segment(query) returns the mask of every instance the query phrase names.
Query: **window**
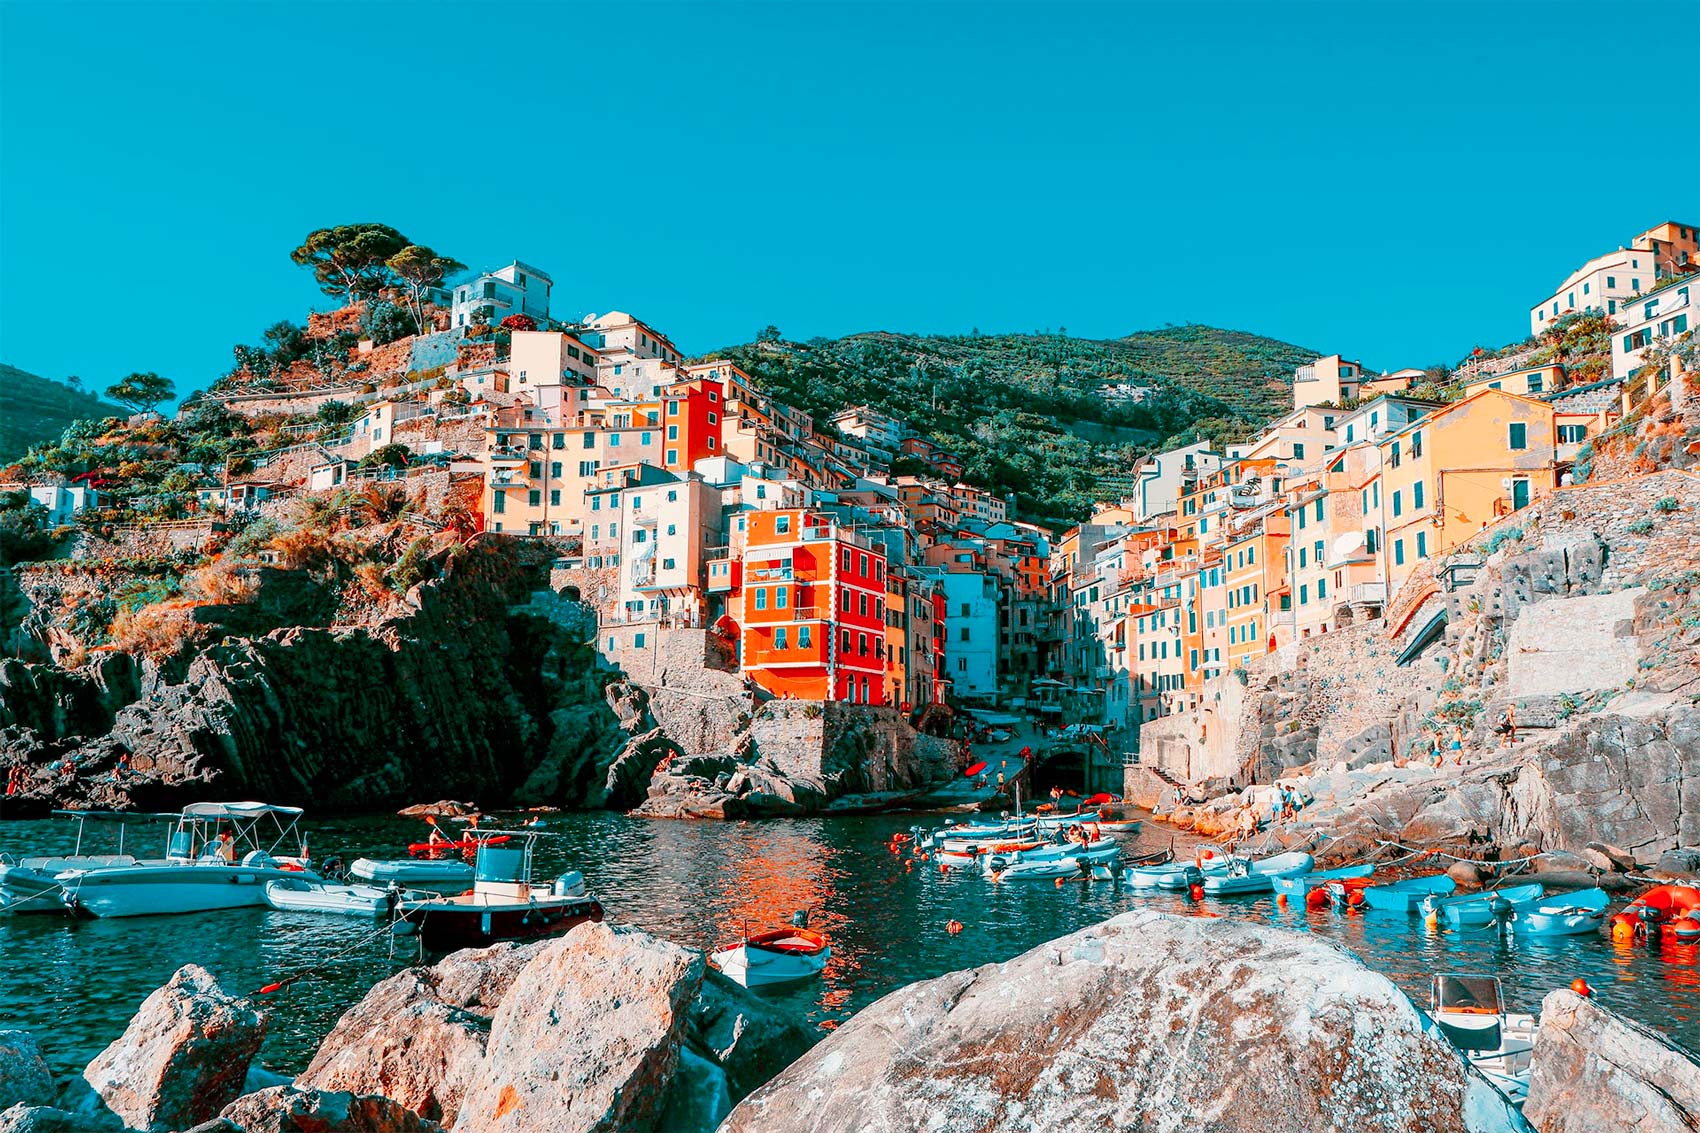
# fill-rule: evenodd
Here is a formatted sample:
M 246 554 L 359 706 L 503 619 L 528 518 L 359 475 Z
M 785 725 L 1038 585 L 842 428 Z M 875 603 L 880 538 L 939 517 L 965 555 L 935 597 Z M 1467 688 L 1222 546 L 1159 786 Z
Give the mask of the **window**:
M 636 544 L 642 544 L 647 542 L 647 533 L 639 527 L 634 533 L 633 542 Z
M 1606 276 L 1606 285 L 1608 289 L 1615 289 L 1617 286 L 1616 278 L 1612 276 Z
M 561 505 L 561 491 L 558 489 L 550 489 L 550 505 L 557 507 Z
M 1402 490 L 1395 490 L 1392 494 L 1392 515 L 1397 518 L 1402 515 Z
M 787 633 L 787 627 L 780 626 L 775 629 L 774 636 L 774 648 L 777 650 L 784 650 L 788 648 Z
M 664 459 L 666 464 L 676 464 L 678 461 L 678 454 L 676 449 L 668 449 Z
M 754 593 L 755 610 L 765 610 L 767 607 L 767 592 L 766 588 L 755 588 Z
M 1403 537 L 1395 540 L 1393 545 L 1394 561 L 1396 565 L 1402 565 L 1405 560 L 1405 550 Z
M 543 435 L 539 433 L 532 433 L 528 435 L 528 448 L 532 450 L 541 450 L 544 446 Z
M 1424 506 L 1424 482 L 1419 480 L 1414 483 L 1412 487 L 1412 502 L 1413 510 L 1421 510 Z
M 645 446 L 651 445 L 653 433 L 648 432 L 642 432 L 640 435 L 640 443 Z
M 1559 444 L 1579 444 L 1584 442 L 1586 435 L 1586 426 L 1578 424 L 1558 425 L 1557 432 Z
M 609 447 L 619 447 L 621 440 L 621 434 L 618 432 L 613 432 L 609 434 Z
M 1317 598 L 1320 601 L 1326 598 L 1327 590 L 1326 578 L 1319 578 L 1317 582 Z
M 666 413 L 670 416 L 677 416 L 679 413 L 679 402 L 675 400 L 671 400 L 667 402 Z
M 643 632 L 634 633 L 634 646 L 640 649 L 645 647 L 646 636 Z
M 868 635 L 865 633 L 857 633 L 857 649 L 858 655 L 865 656 L 869 653 Z
M 848 590 L 841 590 L 840 611 L 844 613 L 849 613 L 851 606 L 851 598 Z
M 534 479 L 541 478 L 542 474 L 542 462 L 531 462 L 528 468 L 529 476 Z
M 1303 459 L 1305 454 L 1305 447 L 1303 443 L 1299 442 L 1294 442 L 1293 447 L 1293 460 Z
M 1410 440 L 1410 454 L 1412 458 L 1417 458 L 1422 456 L 1422 434 L 1420 430 L 1412 433 Z
M 1519 422 L 1513 422 L 1508 425 L 1508 446 L 1510 450 L 1515 451 L 1525 450 L 1527 446 L 1527 427 L 1525 423 Z
M 970 630 L 968 626 L 959 627 L 959 640 L 966 642 L 970 640 Z
M 1308 584 L 1301 584 L 1299 591 L 1299 605 L 1307 605 L 1309 601 L 1309 588 Z
M 776 588 L 776 609 L 786 609 L 788 605 L 789 588 L 782 586 Z
M 678 439 L 678 425 L 669 425 L 667 428 L 667 440 L 674 441 Z
M 781 534 L 788 534 L 790 531 L 790 521 L 791 517 L 787 515 L 776 516 L 775 527 L 776 533 Z
M 849 630 L 841 630 L 841 652 L 848 654 L 851 648 L 852 637 Z
M 1426 539 L 1426 532 L 1420 531 L 1416 533 L 1415 540 L 1416 555 L 1420 559 L 1426 558 L 1428 555 Z
M 499 514 L 505 513 L 506 492 L 497 491 L 493 493 L 492 502 L 492 511 Z
M 1307 549 L 1301 546 L 1298 550 L 1298 565 L 1299 569 L 1304 569 L 1307 564 Z
M 1379 546 L 1379 530 L 1374 528 L 1368 528 L 1365 533 L 1365 549 L 1368 554 L 1376 554 Z
M 528 504 L 533 507 L 541 505 L 541 490 L 532 490 L 528 492 Z
M 557 450 L 565 448 L 565 433 L 553 433 L 551 437 L 550 447 Z
M 1320 522 L 1324 517 L 1324 500 L 1320 498 L 1315 501 L 1314 508 L 1314 519 Z
M 864 592 L 858 595 L 858 614 L 864 617 L 868 615 L 868 596 Z
M 843 548 L 841 558 L 841 569 L 846 572 L 850 572 L 852 565 L 852 552 L 847 548 Z
M 580 461 L 578 467 L 578 475 L 582 477 L 587 477 L 593 475 L 599 465 L 594 461 Z
M 550 463 L 550 476 L 557 479 L 561 478 L 563 474 L 563 467 L 562 462 L 554 461 Z
M 595 446 L 595 434 L 588 431 L 582 434 L 582 447 L 585 449 L 593 449 Z
M 1537 394 L 1543 392 L 1543 376 L 1538 373 L 1527 375 L 1527 392 L 1531 394 Z
M 1390 459 L 1391 466 L 1395 468 L 1399 467 L 1401 462 L 1401 447 L 1400 442 L 1394 441 L 1391 446 Z
M 809 649 L 812 644 L 811 626 L 806 625 L 798 626 L 797 643 L 799 649 Z

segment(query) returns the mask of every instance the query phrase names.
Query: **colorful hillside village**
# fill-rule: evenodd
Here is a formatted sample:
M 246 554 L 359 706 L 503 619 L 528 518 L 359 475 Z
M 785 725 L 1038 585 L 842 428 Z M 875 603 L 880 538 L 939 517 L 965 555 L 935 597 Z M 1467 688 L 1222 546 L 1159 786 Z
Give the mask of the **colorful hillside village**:
M 680 626 L 720 636 L 744 677 L 775 697 L 893 706 L 916 715 L 937 704 L 1103 729 L 1127 752 L 1137 751 L 1140 726 L 1197 708 L 1212 683 L 1277 649 L 1400 611 L 1402 591 L 1439 555 L 1586 474 L 1589 445 L 1655 392 L 1679 396 L 1692 363 L 1691 297 L 1700 256 L 1695 226 L 1667 223 L 1584 265 L 1530 310 L 1533 339 L 1498 351 L 1475 350 L 1440 383 L 1422 369 L 1375 372 L 1339 354 L 1316 359 L 1292 375 L 1292 410 L 1240 444 L 1189 443 L 1144 457 L 1130 471 L 1131 490 L 1062 532 L 1023 521 L 1008 500 L 962 482 L 963 463 L 928 438 L 927 421 L 900 421 L 864 404 L 820 420 L 763 394 L 751 376 L 726 360 L 690 361 L 661 329 L 621 310 L 564 321 L 552 312 L 550 275 L 521 261 L 433 293 L 432 327 L 381 345 L 358 339 L 336 363 L 235 376 L 207 394 L 243 416 L 310 415 L 332 401 L 353 408 L 341 435 L 277 447 L 240 474 L 212 474 L 196 491 L 203 512 L 255 509 L 287 496 L 337 491 L 366 481 L 428 478 L 480 537 L 549 540 L 559 587 L 595 611 L 601 640 L 625 662 Z M 31 486 L 56 513 L 94 504 L 98 477 L 77 484 Z M 1588 352 L 1553 348 L 1564 331 L 1592 318 L 1610 337 Z M 313 317 L 309 335 L 349 338 L 359 306 Z

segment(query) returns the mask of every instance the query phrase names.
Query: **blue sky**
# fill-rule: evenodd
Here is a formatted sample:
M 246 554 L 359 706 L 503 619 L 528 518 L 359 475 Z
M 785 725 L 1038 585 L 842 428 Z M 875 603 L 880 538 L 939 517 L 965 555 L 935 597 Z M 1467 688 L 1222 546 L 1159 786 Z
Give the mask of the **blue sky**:
M 312 227 L 377 219 L 476 267 L 522 258 L 552 272 L 557 316 L 619 308 L 639 313 L 693 353 L 748 339 L 769 322 L 796 339 L 876 329 L 931 332 L 1055 329 L 1104 338 L 1181 321 L 1251 330 L 1388 368 L 1430 364 L 1526 334 L 1527 308 L 1584 260 L 1665 219 L 1700 220 L 1700 147 L 1627 112 L 1658 60 L 1626 66 L 1609 6 L 1544 3 L 794 4 L 120 4 L 4 2 L 0 15 L 0 359 L 54 378 L 73 373 L 101 386 L 132 370 L 157 370 L 194 389 L 228 369 L 232 344 L 327 301 L 287 253 Z M 1693 26 L 1695 0 L 1638 6 L 1639 28 Z

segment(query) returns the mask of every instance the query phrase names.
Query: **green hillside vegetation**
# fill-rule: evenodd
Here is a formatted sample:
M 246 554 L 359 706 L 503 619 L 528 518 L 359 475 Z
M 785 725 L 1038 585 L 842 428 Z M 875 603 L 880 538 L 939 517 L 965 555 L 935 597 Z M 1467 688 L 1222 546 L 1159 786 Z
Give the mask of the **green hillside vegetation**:
M 75 421 L 123 415 L 125 411 L 103 401 L 96 396 L 6 364 L 0 364 L 0 465 L 24 454 L 32 445 L 55 440 Z
M 875 332 L 804 343 L 787 342 L 771 327 L 755 343 L 723 349 L 707 357 L 732 359 L 772 396 L 825 418 L 841 408 L 865 404 L 902 419 L 964 460 L 966 481 L 1016 498 L 1022 517 L 1068 523 L 1080 519 L 1138 455 L 1182 436 L 1202 435 L 1222 442 L 1244 438 L 1289 407 L 1291 371 L 1316 357 L 1317 352 L 1248 333 L 1185 325 L 1144 332 L 1113 340 L 1080 339 L 1057 333 L 950 336 L 928 336 Z M 1138 401 L 1105 397 L 1105 390 L 1121 385 L 1150 388 Z

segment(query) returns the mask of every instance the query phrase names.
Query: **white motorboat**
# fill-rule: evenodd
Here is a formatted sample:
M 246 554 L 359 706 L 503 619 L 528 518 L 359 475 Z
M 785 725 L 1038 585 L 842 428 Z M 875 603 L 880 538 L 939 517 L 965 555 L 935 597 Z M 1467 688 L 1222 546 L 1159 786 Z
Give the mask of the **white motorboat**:
M 1431 1009 L 1426 1013 L 1433 1028 L 1461 1051 L 1474 1068 L 1481 1072 L 1519 1110 L 1527 1097 L 1538 1018 L 1531 1015 L 1506 1011 L 1500 979 L 1491 975 L 1437 975 L 1433 981 Z
M 358 858 L 349 866 L 349 874 L 356 878 L 381 884 L 396 883 L 407 885 L 438 886 L 468 888 L 475 882 L 475 871 L 473 866 L 463 861 L 448 859 L 409 859 L 381 860 Z
M 299 831 L 300 809 L 253 802 L 191 804 L 178 815 L 163 861 L 66 870 L 58 875 L 66 905 L 75 912 L 100 917 L 176 914 L 263 905 L 266 882 L 297 877 L 319 880 L 307 867 L 307 849 Z M 274 856 L 275 849 L 296 849 L 295 856 Z
M 745 936 L 739 944 L 714 952 L 709 961 L 729 978 L 746 987 L 787 983 L 820 975 L 831 956 L 830 945 L 822 934 L 807 930 L 805 913 L 793 915 L 791 927 Z
M 588 893 L 581 873 L 569 872 L 544 885 L 530 881 L 536 832 L 481 830 L 468 835 L 479 838 L 473 889 L 464 894 L 402 900 L 399 911 L 400 920 L 416 928 L 426 948 L 443 952 L 507 941 L 559 935 L 586 921 L 602 921 L 604 912 L 598 901 Z M 491 844 L 494 840 L 519 839 L 519 845 Z
M 266 904 L 280 911 L 305 912 L 368 917 L 382 917 L 392 915 L 403 900 L 427 900 L 435 894 L 402 889 L 398 884 L 386 886 L 330 883 L 297 877 L 267 882 L 263 890 Z
M 1258 860 L 1232 858 L 1225 869 L 1205 875 L 1202 883 L 1205 893 L 1219 896 L 1264 893 L 1272 890 L 1277 879 L 1305 874 L 1314 868 L 1314 860 L 1309 853 L 1290 852 Z
M 164 858 L 146 862 L 125 851 L 128 826 L 153 822 L 175 822 L 179 815 L 105 811 L 78 811 L 63 810 L 52 812 L 57 816 L 77 819 L 78 827 L 75 847 L 70 855 L 16 858 L 0 853 L 0 912 L 65 914 L 64 889 L 57 877 L 66 871 L 146 864 L 164 864 Z M 90 821 L 100 824 L 116 824 L 118 833 L 115 852 L 108 854 L 84 854 L 83 846 L 87 825 Z
M 1119 860 L 1120 848 L 1116 843 L 1083 848 L 1077 845 L 1056 847 L 1056 852 L 1021 860 L 995 870 L 989 862 L 987 868 L 994 881 L 1041 880 L 1089 876 L 1099 878 L 1109 878 Z

